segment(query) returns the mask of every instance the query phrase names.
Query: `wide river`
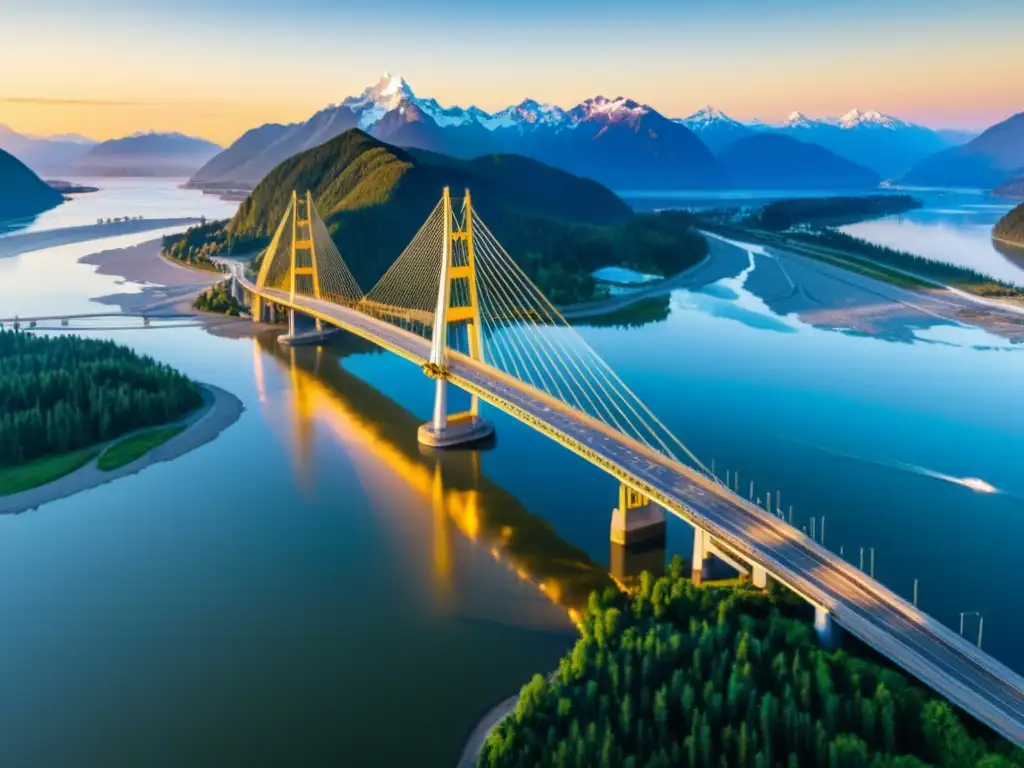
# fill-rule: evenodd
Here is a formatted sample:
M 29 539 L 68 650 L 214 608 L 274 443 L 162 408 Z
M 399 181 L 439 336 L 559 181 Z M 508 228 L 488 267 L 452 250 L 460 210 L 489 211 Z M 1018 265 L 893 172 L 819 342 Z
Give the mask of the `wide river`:
M 414 429 L 431 411 L 431 386 L 416 367 L 347 339 L 330 349 L 283 353 L 270 338 L 220 338 L 198 328 L 123 330 L 115 338 L 241 398 L 246 413 L 219 438 L 180 459 L 0 522 L 0 659 L 0 765 L 452 765 L 477 718 L 538 671 L 550 670 L 575 637 L 567 609 L 608 578 L 610 510 L 617 500 L 615 482 L 529 428 L 490 410 L 499 436 L 490 450 L 436 457 L 418 450 Z M 703 459 L 793 506 L 798 526 L 825 517 L 825 544 L 857 564 L 862 546 L 879 579 L 909 598 L 918 579 L 921 607 L 955 628 L 965 610 L 984 615 L 984 648 L 1024 671 L 1024 616 L 1016 587 L 1024 532 L 1024 476 L 1020 462 L 1024 349 L 980 330 L 947 325 L 879 335 L 843 333 L 775 314 L 747 286 L 760 261 L 752 266 L 700 291 L 677 290 L 647 325 L 580 327 L 581 333 L 641 398 Z M 90 298 L 133 288 L 75 262 L 88 252 L 150 240 L 157 233 L 65 246 L 0 260 L 1 314 L 100 309 Z M 117 181 L 39 218 L 33 229 L 89 223 L 102 215 L 225 216 L 234 206 L 159 182 Z M 688 553 L 690 529 L 671 519 L 668 550 Z M 955 238 L 973 217 L 949 212 L 941 226 Z M 960 481 L 974 476 L 997 490 L 979 494 Z M 976 638 L 977 617 L 966 619 L 965 634 Z

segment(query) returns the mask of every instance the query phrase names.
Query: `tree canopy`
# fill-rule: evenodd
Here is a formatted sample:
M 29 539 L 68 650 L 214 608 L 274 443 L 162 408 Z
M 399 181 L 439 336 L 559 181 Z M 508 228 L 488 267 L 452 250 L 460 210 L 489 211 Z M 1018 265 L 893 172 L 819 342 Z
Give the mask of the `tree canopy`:
M 1010 768 L 1024 765 L 1024 753 L 974 723 L 969 731 L 953 708 L 875 658 L 868 649 L 828 650 L 821 647 L 800 604 L 782 590 L 761 591 L 750 588 L 697 587 L 684 577 L 684 564 L 676 557 L 667 576 L 656 580 L 644 573 L 638 590 L 628 597 L 613 589 L 592 596 L 580 626 L 581 636 L 549 680 L 537 674 L 522 690 L 515 710 L 487 739 L 478 764 L 487 768 L 510 766 L 587 766 L 747 768 L 827 766 L 831 768 L 919 768 L 930 765 L 945 768 Z
M 69 336 L 50 337 L 0 330 L 0 464 L 16 464 L 51 454 L 62 453 L 105 441 L 138 428 L 165 423 L 177 419 L 202 403 L 202 396 L 196 385 L 181 373 L 116 343 Z

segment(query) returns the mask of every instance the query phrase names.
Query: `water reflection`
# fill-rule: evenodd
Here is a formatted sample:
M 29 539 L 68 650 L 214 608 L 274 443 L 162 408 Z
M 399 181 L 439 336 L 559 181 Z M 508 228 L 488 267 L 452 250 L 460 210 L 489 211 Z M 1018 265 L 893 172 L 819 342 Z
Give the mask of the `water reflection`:
M 362 350 L 363 341 L 343 337 L 335 347 L 282 349 L 271 332 L 257 337 L 258 351 L 280 363 L 288 371 L 293 460 L 305 483 L 310 480 L 314 459 L 316 427 L 325 426 L 347 452 L 367 492 L 383 503 L 410 489 L 428 503 L 433 512 L 432 558 L 436 593 L 442 604 L 472 585 L 460 583 L 458 569 L 452 560 L 452 528 L 515 571 L 519 578 L 535 585 L 548 599 L 572 612 L 583 606 L 590 592 L 611 584 L 608 573 L 579 549 L 561 538 L 546 521 L 528 511 L 515 497 L 482 475 L 478 451 L 421 452 L 415 435 L 421 420 L 362 380 L 347 372 L 338 362 L 347 354 Z M 402 488 L 383 481 L 376 467 L 383 463 L 401 480 Z M 256 362 L 255 378 L 262 391 L 264 373 Z

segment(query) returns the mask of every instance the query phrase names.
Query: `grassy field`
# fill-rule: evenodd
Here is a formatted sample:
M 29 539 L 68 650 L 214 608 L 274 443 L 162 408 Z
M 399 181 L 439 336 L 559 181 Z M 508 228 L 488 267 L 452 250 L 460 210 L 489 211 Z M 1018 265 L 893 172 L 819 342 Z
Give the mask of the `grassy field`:
M 86 448 L 56 456 L 44 457 L 30 462 L 7 468 L 0 468 L 0 496 L 8 495 L 40 486 L 53 481 L 76 470 L 91 461 L 101 450 L 95 445 Z
M 164 443 L 183 431 L 185 426 L 181 425 L 173 427 L 152 429 L 130 437 L 110 447 L 100 456 L 97 466 L 101 471 L 112 471 L 132 462 L 151 450 Z

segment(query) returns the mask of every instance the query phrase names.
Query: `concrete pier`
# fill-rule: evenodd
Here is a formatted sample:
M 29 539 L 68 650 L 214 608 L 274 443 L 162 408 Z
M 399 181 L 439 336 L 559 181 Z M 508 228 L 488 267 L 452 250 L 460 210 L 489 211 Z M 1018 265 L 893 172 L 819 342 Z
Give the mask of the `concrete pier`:
M 417 436 L 420 444 L 433 448 L 449 448 L 475 442 L 491 436 L 494 432 L 493 424 L 480 416 L 472 410 L 449 417 L 447 411 L 447 381 L 443 378 L 436 378 L 435 383 L 435 400 L 433 420 L 420 426 Z
M 707 533 L 702 529 L 695 526 L 693 530 L 694 538 L 692 551 L 691 570 L 691 576 L 692 582 L 696 585 L 700 585 L 707 576 L 708 562 L 711 556 L 707 546 Z
M 831 616 L 827 610 L 819 606 L 815 605 L 814 624 L 815 631 L 821 641 L 826 644 L 831 642 L 833 638 L 833 624 Z
M 751 582 L 753 586 L 763 589 L 767 587 L 768 576 L 767 571 L 764 567 L 754 564 L 751 571 Z
M 610 539 L 615 544 L 630 547 L 646 544 L 652 546 L 657 542 L 664 549 L 666 534 L 665 510 L 651 501 L 641 506 L 625 509 L 621 505 L 613 510 L 611 525 Z

